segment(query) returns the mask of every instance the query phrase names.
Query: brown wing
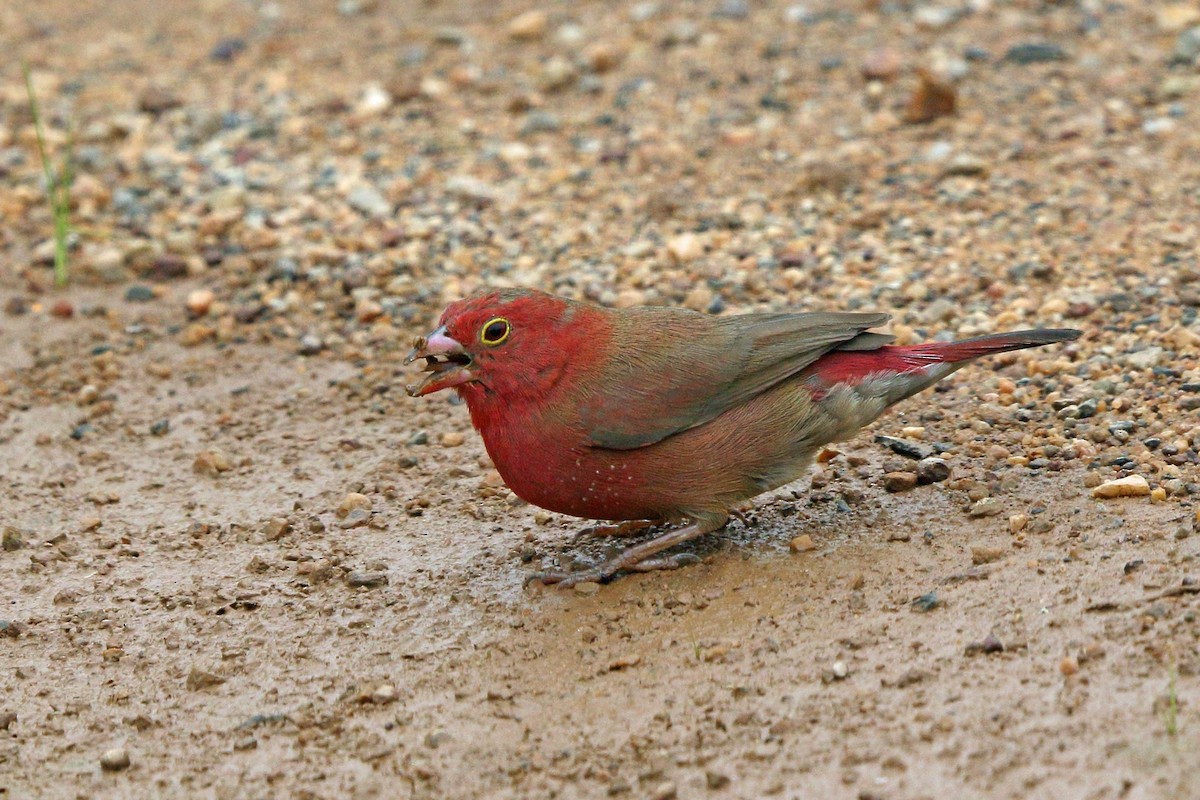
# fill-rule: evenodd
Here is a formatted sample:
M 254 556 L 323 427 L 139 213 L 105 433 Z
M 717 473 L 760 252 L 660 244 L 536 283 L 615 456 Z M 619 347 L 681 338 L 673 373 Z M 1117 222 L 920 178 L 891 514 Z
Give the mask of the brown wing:
M 582 420 L 593 446 L 615 449 L 631 449 L 652 444 L 671 435 L 705 423 L 804 369 L 830 350 L 842 348 L 875 349 L 892 338 L 864 331 L 887 322 L 888 314 L 835 312 L 751 314 L 716 318 L 682 309 L 637 308 L 620 312 L 614 331 L 613 355 L 585 393 L 581 405 Z

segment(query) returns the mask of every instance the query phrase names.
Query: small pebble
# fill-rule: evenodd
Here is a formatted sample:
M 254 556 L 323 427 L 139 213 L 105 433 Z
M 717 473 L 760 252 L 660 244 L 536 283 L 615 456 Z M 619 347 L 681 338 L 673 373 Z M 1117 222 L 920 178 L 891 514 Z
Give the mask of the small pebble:
M 893 48 L 883 47 L 871 51 L 864 59 L 860 67 L 860 71 L 863 77 L 868 80 L 890 81 L 898 75 L 903 65 L 903 57 L 900 52 Z
M 309 333 L 302 336 L 299 341 L 299 355 L 310 356 L 320 353 L 325 347 L 323 340 L 319 336 Z
M 978 545 L 971 547 L 972 563 L 976 565 L 980 565 L 993 562 L 1003 557 L 1004 549 L 1000 547 Z
M 358 587 L 377 588 L 388 584 L 389 580 L 387 574 L 383 572 L 371 571 L 352 571 L 347 574 L 346 579 L 347 584 L 352 587 Z
M 215 298 L 214 291 L 207 289 L 197 289 L 189 293 L 186 299 L 185 305 L 188 311 L 192 316 L 197 317 L 203 316 L 207 314 L 211 308 Z
M 1151 494 L 1151 489 L 1145 477 L 1135 474 L 1101 483 L 1093 489 L 1092 496 L 1097 498 L 1106 499 L 1146 496 Z
M 368 509 L 360 508 L 354 508 L 341 518 L 337 524 L 339 529 L 347 530 L 365 526 L 369 524 L 371 519 L 371 513 Z
M 1005 53 L 1004 61 L 1021 65 L 1025 65 L 1065 60 L 1067 56 L 1062 47 L 1054 43 L 1042 42 L 1030 42 L 1014 45 Z
M 677 796 L 677 789 L 675 784 L 671 782 L 664 782 L 653 788 L 649 795 L 649 800 L 674 800 Z
M 702 242 L 696 234 L 690 232 L 679 235 L 668 242 L 667 251 L 671 258 L 678 263 L 685 264 L 693 261 L 703 255 L 704 249 Z
M 641 660 L 641 656 L 636 654 L 631 654 L 618 657 L 609 662 L 608 667 L 608 671 L 618 671 L 633 667 L 639 664 Z
M 103 753 L 100 759 L 100 765 L 103 770 L 112 772 L 124 770 L 129 767 L 131 763 L 129 754 L 125 748 L 118 747 L 107 750 Z
M 381 684 L 371 693 L 370 698 L 371 702 L 378 704 L 385 704 L 393 702 L 397 699 L 398 695 L 396 687 L 391 684 Z
M 224 472 L 230 471 L 233 467 L 231 459 L 224 452 L 213 450 L 207 450 L 199 453 L 193 463 L 193 472 L 211 477 L 215 477 Z
M 875 442 L 882 445 L 898 455 L 914 460 L 920 460 L 928 458 L 934 455 L 934 449 L 928 445 L 902 438 L 883 435 L 878 435 L 874 437 Z
M 26 541 L 21 530 L 12 526 L 5 526 L 2 535 L 2 550 L 10 552 L 15 551 L 25 547 Z
M 883 484 L 886 491 L 893 493 L 905 492 L 914 488 L 918 483 L 918 477 L 917 473 L 904 471 L 902 472 L 890 472 L 885 474 L 883 480 Z
M 1003 511 L 1003 504 L 999 499 L 992 497 L 985 497 L 972 504 L 968 511 L 969 516 L 977 518 L 995 516 Z
M 125 300 L 129 302 L 142 303 L 154 300 L 156 296 L 154 290 L 148 286 L 142 285 L 133 285 L 128 288 L 125 293 Z
M 595 596 L 600 590 L 602 585 L 594 581 L 581 581 L 574 585 L 573 589 L 576 594 L 583 596 Z
M 189 691 L 195 691 L 206 688 L 214 687 L 222 684 L 227 680 L 223 676 L 197 666 L 193 666 L 188 675 L 185 683 L 186 687 Z
M 363 494 L 358 492 L 350 492 L 345 495 L 335 510 L 335 512 L 338 518 L 343 518 L 349 515 L 353 510 L 370 510 L 372 506 L 370 498 Z
M 953 114 L 957 107 L 957 92 L 953 85 L 925 70 L 919 70 L 919 84 L 910 97 L 903 116 L 904 121 L 911 124 L 927 123 L 939 118 Z
M 1070 676 L 1076 674 L 1079 670 L 1079 663 L 1077 659 L 1071 656 L 1064 656 L 1059 663 L 1059 672 L 1065 676 Z
M 951 476 L 951 469 L 949 465 L 944 459 L 933 457 L 927 457 L 918 462 L 916 471 L 918 483 L 922 485 L 946 481 Z
M 919 597 L 912 601 L 912 608 L 916 611 L 924 613 L 928 612 L 936 608 L 940 605 L 940 600 L 936 591 L 932 591 Z
M 803 534 L 792 539 L 789 543 L 790 550 L 797 553 L 810 551 L 815 549 L 816 545 L 810 534 Z
M 548 18 L 545 12 L 535 9 L 521 14 L 512 19 L 507 26 L 508 35 L 514 39 L 526 41 L 540 38 L 545 34 L 548 24 Z

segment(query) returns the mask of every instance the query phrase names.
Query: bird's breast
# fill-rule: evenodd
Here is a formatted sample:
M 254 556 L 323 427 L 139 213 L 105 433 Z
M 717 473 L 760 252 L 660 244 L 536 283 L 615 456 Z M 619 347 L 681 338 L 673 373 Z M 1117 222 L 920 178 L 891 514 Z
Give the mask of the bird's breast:
M 658 509 L 645 498 L 646 482 L 627 452 L 591 448 L 579 431 L 541 419 L 532 419 L 520 424 L 504 424 L 481 427 L 480 431 L 489 454 L 501 476 L 512 491 L 527 502 L 555 512 L 592 519 L 621 520 L 659 517 Z

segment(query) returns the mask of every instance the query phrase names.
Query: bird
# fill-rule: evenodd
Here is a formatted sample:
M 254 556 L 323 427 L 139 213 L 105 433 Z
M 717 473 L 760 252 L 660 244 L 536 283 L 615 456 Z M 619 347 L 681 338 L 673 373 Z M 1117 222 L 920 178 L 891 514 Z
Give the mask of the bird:
M 566 587 L 585 581 L 607 582 L 619 574 L 676 568 L 699 560 L 693 555 L 666 550 L 724 527 L 739 504 L 800 478 L 825 446 L 851 437 L 895 403 L 912 396 L 981 356 L 1075 340 L 1082 332 L 1074 329 L 1036 329 L 986 335 L 958 341 L 896 346 L 894 336 L 872 330 L 889 321 L 887 313 L 852 311 L 773 312 L 715 315 L 670 306 L 639 306 L 616 309 L 524 288 L 485 288 L 446 307 L 435 330 L 417 339 L 404 364 L 423 360 L 424 379 L 406 389 L 415 398 L 452 388 L 460 395 L 497 471 L 515 495 L 536 506 L 566 515 L 621 524 L 597 530 L 622 536 L 652 525 L 668 525 L 665 531 L 587 569 L 538 571 L 531 578 Z

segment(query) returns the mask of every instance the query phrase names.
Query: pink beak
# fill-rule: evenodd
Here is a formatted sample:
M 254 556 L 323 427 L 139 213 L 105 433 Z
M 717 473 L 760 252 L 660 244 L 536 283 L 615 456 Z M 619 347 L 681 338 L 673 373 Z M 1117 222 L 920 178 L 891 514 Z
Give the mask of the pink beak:
M 426 361 L 424 369 L 430 373 L 420 384 L 406 386 L 408 394 L 414 397 L 422 396 L 466 383 L 473 380 L 472 359 L 460 343 L 446 334 L 444 325 L 426 336 L 417 339 L 413 348 L 403 362 L 406 366 L 423 357 Z

